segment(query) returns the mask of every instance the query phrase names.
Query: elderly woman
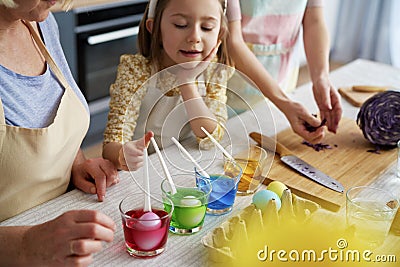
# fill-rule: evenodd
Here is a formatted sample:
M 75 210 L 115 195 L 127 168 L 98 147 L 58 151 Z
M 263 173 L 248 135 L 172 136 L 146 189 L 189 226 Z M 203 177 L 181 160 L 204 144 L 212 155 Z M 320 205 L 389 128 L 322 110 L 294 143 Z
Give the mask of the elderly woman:
M 97 194 L 99 201 L 104 199 L 106 188 L 118 182 L 117 171 L 111 162 L 100 158 L 87 160 L 79 148 L 89 126 L 89 116 L 87 103 L 73 79 L 67 64 L 58 38 L 59 34 L 55 20 L 49 10 L 57 0 L 0 0 L 0 167 L 0 221 L 8 218 L 60 195 L 66 192 L 69 183 L 87 193 Z M 29 226 L 0 227 L 0 266 L 21 265 L 88 265 L 91 261 L 92 254 L 102 249 L 102 241 L 112 241 L 116 225 L 111 218 L 97 211 L 81 210 L 67 212 L 53 220 L 39 225 Z

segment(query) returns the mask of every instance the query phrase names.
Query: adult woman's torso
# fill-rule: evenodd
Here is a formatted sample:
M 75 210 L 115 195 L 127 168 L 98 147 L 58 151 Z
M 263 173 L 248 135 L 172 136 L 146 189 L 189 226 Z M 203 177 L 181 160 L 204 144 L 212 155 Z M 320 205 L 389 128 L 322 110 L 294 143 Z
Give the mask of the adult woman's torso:
M 296 84 L 299 61 L 298 50 L 296 46 L 299 36 L 305 9 L 308 7 L 321 5 L 323 0 L 245 0 L 240 2 L 240 9 L 241 13 L 243 38 L 253 52 L 273 77 L 277 80 L 281 87 L 287 91 L 292 90 Z M 239 0 L 228 0 L 228 9 L 236 9 L 227 13 L 232 14 L 229 20 L 233 20 L 238 19 L 238 4 Z
M 55 37 L 58 33 L 54 18 L 51 14 L 45 21 L 39 24 L 46 46 L 53 57 L 59 71 L 47 66 L 45 72 L 38 76 L 28 76 L 17 73 L 1 65 L 2 79 L 0 86 L 0 147 L 1 151 L 0 169 L 1 173 L 0 188 L 0 221 L 53 198 L 65 192 L 70 178 L 72 164 L 84 136 L 87 130 L 89 121 L 87 105 L 72 77 L 58 41 Z M 59 79 L 60 73 L 64 73 L 62 80 Z

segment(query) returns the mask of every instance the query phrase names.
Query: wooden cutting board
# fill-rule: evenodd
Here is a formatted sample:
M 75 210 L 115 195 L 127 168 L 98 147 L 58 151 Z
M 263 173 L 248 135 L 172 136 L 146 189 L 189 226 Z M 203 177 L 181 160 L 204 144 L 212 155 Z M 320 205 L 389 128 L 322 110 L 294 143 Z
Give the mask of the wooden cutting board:
M 327 133 L 322 143 L 328 144 L 333 148 L 324 150 L 317 152 L 312 148 L 302 144 L 303 139 L 294 133 L 290 128 L 281 132 L 277 136 L 277 140 L 293 152 L 297 156 L 323 172 L 339 181 L 344 186 L 345 191 L 352 186 L 367 185 L 374 181 L 377 177 L 391 166 L 396 160 L 396 149 L 388 150 L 381 150 L 379 154 L 368 152 L 366 151 L 375 148 L 371 143 L 364 138 L 362 132 L 353 120 L 342 117 L 337 134 Z M 325 187 L 301 175 L 280 161 L 279 157 L 275 155 L 273 164 L 265 182 L 266 185 L 272 180 L 278 180 L 286 184 L 295 194 L 314 201 L 326 208 L 335 211 L 341 208 L 345 203 L 345 193 L 339 193 Z
M 364 102 L 369 98 L 376 94 L 378 92 L 360 92 L 354 91 L 353 92 L 352 87 L 341 87 L 343 88 L 339 88 L 338 90 L 342 97 L 344 98 L 350 103 L 354 106 L 359 107 L 361 107 Z

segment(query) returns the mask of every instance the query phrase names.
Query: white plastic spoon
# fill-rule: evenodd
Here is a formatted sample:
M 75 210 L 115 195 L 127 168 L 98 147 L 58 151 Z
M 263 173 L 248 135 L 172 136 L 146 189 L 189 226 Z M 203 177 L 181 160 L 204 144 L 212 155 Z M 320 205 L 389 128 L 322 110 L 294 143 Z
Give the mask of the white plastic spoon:
M 236 164 L 236 162 L 232 155 L 222 147 L 216 139 L 203 127 L 201 127 L 201 129 L 209 138 L 222 152 L 226 157 L 234 163 Z M 224 189 L 220 192 L 217 191 L 218 187 L 216 186 L 220 184 L 218 183 L 213 183 L 213 192 L 216 193 L 212 196 L 216 199 L 219 199 L 219 201 L 223 202 L 224 198 L 223 197 L 227 192 L 226 193 L 226 189 Z M 233 188 L 234 184 L 233 186 L 230 186 Z M 220 194 L 220 196 L 217 195 Z
M 222 152 L 225 156 L 234 162 L 235 162 L 235 161 L 232 155 L 230 155 L 230 153 L 226 151 L 212 135 L 203 127 L 201 127 L 201 129 L 209 138 Z
M 165 174 L 169 182 L 171 187 L 171 191 L 172 195 L 176 194 L 177 192 L 175 185 L 173 182 L 172 178 L 167 168 L 164 160 L 156 142 L 154 138 L 152 136 L 151 141 L 155 149 L 163 168 Z M 197 197 L 189 195 L 187 196 L 186 196 L 180 201 L 181 205 L 186 206 L 191 206 L 195 207 L 197 206 L 201 206 L 201 201 L 195 198 Z
M 144 173 L 143 177 L 145 194 L 144 209 L 143 208 L 144 213 L 139 219 L 142 226 L 148 230 L 154 230 L 159 228 L 161 224 L 161 222 L 160 218 L 157 214 L 153 213 L 151 208 L 150 189 L 150 185 L 148 169 L 148 156 L 147 149 L 144 149 Z
M 178 143 L 180 142 L 173 137 L 171 139 L 177 146 L 189 159 L 196 167 L 199 171 L 204 177 L 210 178 L 209 174 L 206 173 L 195 160 L 188 152 L 180 143 Z
M 150 139 L 161 163 L 164 173 L 171 187 L 171 191 L 172 195 L 176 194 L 177 192 L 176 188 L 174 184 L 171 176 L 167 168 L 166 164 L 164 160 L 157 144 L 153 136 L 151 139 Z
M 210 178 L 210 177 L 200 166 L 195 160 L 189 153 L 180 143 L 178 143 L 180 142 L 173 137 L 171 139 L 185 155 L 189 158 L 199 171 L 204 177 Z M 187 195 L 180 201 L 181 205 L 186 206 L 192 207 L 201 206 L 201 201 L 195 197 L 190 195 Z

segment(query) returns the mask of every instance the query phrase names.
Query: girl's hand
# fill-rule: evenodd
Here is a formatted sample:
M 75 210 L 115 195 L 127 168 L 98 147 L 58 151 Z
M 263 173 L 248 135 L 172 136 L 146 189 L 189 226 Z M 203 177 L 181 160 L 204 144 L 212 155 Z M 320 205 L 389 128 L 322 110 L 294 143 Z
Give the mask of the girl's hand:
M 23 253 L 26 262 L 33 266 L 88 266 L 92 261 L 93 254 L 102 250 L 102 241 L 111 242 L 114 237 L 114 233 L 116 226 L 113 220 L 109 217 L 98 211 L 90 210 L 77 210 L 66 212 L 55 219 L 42 224 L 30 227 L 23 235 L 21 251 Z
M 179 85 L 194 82 L 199 75 L 205 70 L 206 70 L 209 65 L 210 61 L 215 57 L 218 51 L 221 41 L 219 40 L 216 46 L 211 51 L 209 55 L 201 61 L 196 61 L 183 63 L 179 64 L 180 68 L 172 68 L 172 73 L 176 75 L 177 77 L 178 83 Z
M 143 160 L 144 150 L 148 145 L 152 136 L 154 136 L 153 132 L 149 131 L 140 139 L 128 142 L 123 145 L 119 152 L 118 160 L 122 170 L 129 171 L 133 171 L 139 169 L 143 164 Z
M 97 194 L 99 201 L 103 201 L 106 193 L 106 188 L 111 186 L 119 182 L 118 174 L 117 170 L 111 161 L 101 158 L 96 158 L 92 159 L 88 159 L 79 164 L 74 165 L 72 169 L 72 181 L 75 186 L 81 190 L 87 193 Z
M 207 57 L 202 61 L 204 62 L 208 62 L 212 60 L 217 54 L 219 48 L 222 42 L 221 40 L 218 40 L 217 44 Z

